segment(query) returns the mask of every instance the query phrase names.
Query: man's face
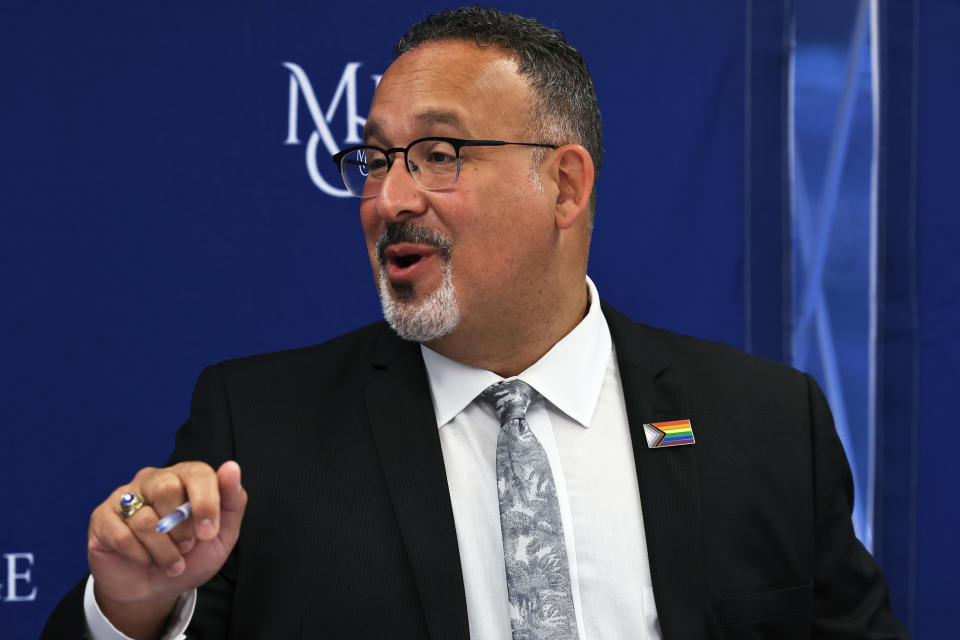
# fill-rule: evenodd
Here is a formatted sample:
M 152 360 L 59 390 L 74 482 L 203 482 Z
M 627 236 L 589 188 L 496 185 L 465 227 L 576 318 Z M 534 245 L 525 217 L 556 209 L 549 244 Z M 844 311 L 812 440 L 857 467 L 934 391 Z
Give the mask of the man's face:
M 430 192 L 418 186 L 398 155 L 378 195 L 361 201 L 361 218 L 374 275 L 380 285 L 385 311 L 413 321 L 414 329 L 423 329 L 424 321 L 433 327 L 434 334 L 414 331 L 404 337 L 427 342 L 453 331 L 474 335 L 507 313 L 523 313 L 524 300 L 536 295 L 538 283 L 549 267 L 548 255 L 557 239 L 552 212 L 533 175 L 531 147 L 463 147 L 459 180 L 450 187 Z M 528 139 L 525 129 L 530 93 L 528 82 L 517 74 L 517 64 L 498 47 L 481 47 L 469 42 L 445 41 L 424 44 L 401 56 L 386 70 L 373 99 L 365 133 L 365 143 L 387 148 L 404 147 L 416 139 L 429 136 L 516 141 L 551 142 Z M 437 307 L 452 307 L 453 317 Z

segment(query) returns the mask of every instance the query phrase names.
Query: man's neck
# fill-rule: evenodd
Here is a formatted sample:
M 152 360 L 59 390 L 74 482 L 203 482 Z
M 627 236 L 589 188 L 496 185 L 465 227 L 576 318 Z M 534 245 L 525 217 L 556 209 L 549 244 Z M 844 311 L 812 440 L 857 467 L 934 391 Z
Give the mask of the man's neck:
M 564 303 L 559 303 L 551 309 L 540 312 L 532 310 L 514 322 L 490 323 L 477 327 L 462 327 L 453 333 L 426 344 L 432 350 L 450 359 L 466 365 L 491 371 L 505 378 L 518 375 L 542 358 L 550 349 L 581 322 L 589 309 L 589 291 L 585 286 Z

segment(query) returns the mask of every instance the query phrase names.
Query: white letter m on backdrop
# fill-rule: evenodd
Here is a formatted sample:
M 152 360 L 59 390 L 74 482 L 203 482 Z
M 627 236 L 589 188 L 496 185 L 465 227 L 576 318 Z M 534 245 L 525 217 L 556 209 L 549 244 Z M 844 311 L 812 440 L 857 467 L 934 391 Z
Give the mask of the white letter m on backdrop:
M 285 144 L 300 144 L 298 133 L 299 98 L 301 94 L 313 121 L 314 129 L 307 142 L 305 155 L 307 170 L 314 184 L 326 194 L 338 197 L 351 197 L 346 189 L 333 186 L 324 177 L 318 169 L 317 158 L 318 145 L 321 140 L 327 152 L 332 155 L 338 152 L 339 148 L 329 127 L 342 101 L 345 105 L 346 119 L 346 135 L 343 141 L 349 145 L 362 143 L 361 133 L 367 119 L 357 113 L 357 88 L 356 77 L 360 62 L 350 62 L 346 64 L 332 99 L 325 113 L 320 107 L 309 79 L 301 67 L 293 62 L 284 62 L 283 66 L 290 71 L 288 133 Z M 379 82 L 380 76 L 375 74 L 373 78 L 375 86 Z

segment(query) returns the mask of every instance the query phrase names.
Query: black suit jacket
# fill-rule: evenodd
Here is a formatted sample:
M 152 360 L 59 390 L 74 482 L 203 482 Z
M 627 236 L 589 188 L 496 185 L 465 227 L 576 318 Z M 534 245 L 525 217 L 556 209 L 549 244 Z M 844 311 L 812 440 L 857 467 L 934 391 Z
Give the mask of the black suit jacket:
M 427 377 L 418 345 L 400 340 L 381 322 L 318 346 L 232 361 L 206 368 L 197 383 L 190 420 L 179 430 L 172 461 L 201 459 L 215 466 L 230 458 L 240 462 L 249 499 L 238 546 L 221 572 L 201 589 L 189 638 L 468 638 L 468 622 L 455 528 Z M 655 598 L 664 640 L 719 638 L 906 638 L 889 609 L 886 584 L 873 560 L 854 537 L 851 525 L 852 481 L 823 396 L 811 378 L 788 367 L 746 355 L 736 349 L 638 325 L 603 304 L 616 349 L 634 449 Z M 697 444 L 657 450 L 647 449 L 642 423 L 690 417 Z M 48 623 L 46 637 L 74 637 L 83 624 L 80 586 L 65 598 Z

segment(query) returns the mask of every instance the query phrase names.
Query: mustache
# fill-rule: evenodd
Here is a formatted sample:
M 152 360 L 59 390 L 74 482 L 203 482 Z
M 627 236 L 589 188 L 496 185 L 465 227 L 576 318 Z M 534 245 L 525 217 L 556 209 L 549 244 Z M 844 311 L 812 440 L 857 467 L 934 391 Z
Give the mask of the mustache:
M 444 260 L 449 262 L 451 255 L 452 243 L 442 234 L 432 229 L 416 225 L 408 221 L 388 224 L 386 228 L 377 239 L 376 246 L 376 253 L 381 267 L 385 266 L 385 251 L 388 246 L 399 243 L 426 244 L 439 249 Z

